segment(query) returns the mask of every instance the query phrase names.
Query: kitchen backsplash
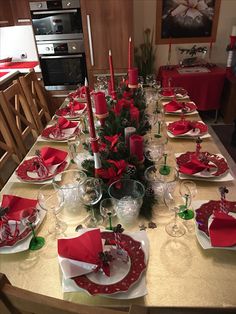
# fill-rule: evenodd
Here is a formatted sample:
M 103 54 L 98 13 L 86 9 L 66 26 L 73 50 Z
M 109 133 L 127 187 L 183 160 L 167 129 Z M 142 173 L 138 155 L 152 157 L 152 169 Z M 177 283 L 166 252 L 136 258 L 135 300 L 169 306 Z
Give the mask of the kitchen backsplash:
M 29 61 L 38 60 L 35 43 L 33 33 L 32 27 L 29 25 L 25 26 L 1 27 L 0 30 L 0 58 L 11 57 L 13 58 L 13 61 Z M 21 58 L 22 54 L 26 56 L 26 58 Z

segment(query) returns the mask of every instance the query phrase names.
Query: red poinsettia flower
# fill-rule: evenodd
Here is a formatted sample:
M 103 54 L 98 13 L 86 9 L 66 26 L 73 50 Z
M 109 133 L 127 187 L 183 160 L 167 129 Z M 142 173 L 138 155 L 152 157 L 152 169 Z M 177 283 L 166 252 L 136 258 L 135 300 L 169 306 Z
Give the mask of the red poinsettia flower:
M 105 139 L 111 143 L 110 149 L 115 152 L 117 152 L 117 148 L 116 145 L 118 141 L 120 136 L 121 136 L 121 133 L 117 134 L 116 134 L 112 136 L 104 136 Z
M 139 119 L 140 113 L 137 107 L 136 107 L 132 104 L 130 108 L 130 112 L 131 120 L 135 120 L 137 124 L 139 123 Z
M 127 99 L 128 97 L 128 99 L 132 98 L 132 93 L 129 89 L 129 91 L 124 91 L 122 96 L 124 96 L 122 97 Z
M 96 172 L 99 177 L 103 179 L 109 179 L 108 184 L 110 184 L 115 181 L 119 179 L 125 171 L 128 164 L 125 160 L 121 160 L 117 161 L 113 160 L 107 160 L 108 163 L 110 163 L 111 167 L 104 169 L 105 168 L 99 169 L 97 169 Z

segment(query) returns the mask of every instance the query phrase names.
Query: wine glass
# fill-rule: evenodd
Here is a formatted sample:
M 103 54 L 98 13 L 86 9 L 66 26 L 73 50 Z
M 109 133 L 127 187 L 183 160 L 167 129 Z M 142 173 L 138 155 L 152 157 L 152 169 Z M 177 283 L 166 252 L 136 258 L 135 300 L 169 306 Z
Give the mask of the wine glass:
M 108 218 L 109 224 L 109 226 L 105 229 L 112 230 L 113 230 L 112 221 L 112 216 L 113 218 L 116 214 L 113 203 L 111 198 L 104 198 L 100 203 L 100 212 L 102 216 L 106 219 Z
M 150 161 L 155 163 L 162 157 L 164 150 L 164 143 L 162 138 L 158 138 L 154 139 L 148 140 L 144 148 L 144 154 L 146 158 Z
M 60 189 L 56 189 L 54 185 L 52 184 L 45 184 L 39 189 L 37 198 L 38 200 L 39 205 L 42 209 L 46 210 L 53 220 L 53 224 L 50 224 L 48 231 L 49 234 L 53 234 L 56 237 L 64 233 L 67 228 L 67 224 L 63 221 L 59 220 L 57 216 L 62 209 L 64 205 L 64 197 L 63 193 Z
M 174 221 L 169 222 L 165 227 L 166 232 L 171 236 L 174 237 L 180 237 L 184 235 L 186 231 L 182 223 L 178 221 L 178 214 L 183 211 L 184 211 L 186 207 L 185 206 L 184 201 L 182 197 L 176 193 L 176 188 L 173 192 L 168 189 L 167 188 L 164 194 L 164 202 L 166 206 L 167 206 L 169 210 L 174 211 Z
M 75 135 L 77 136 L 68 139 L 67 142 L 69 153 L 70 158 L 72 163 L 76 163 L 76 159 L 79 153 L 81 144 L 81 140 L 79 135 Z
M 94 205 L 98 203 L 102 197 L 102 191 L 101 180 L 96 178 L 88 177 L 80 187 L 80 199 L 84 205 L 85 205 L 89 206 L 91 213 L 89 220 L 86 224 L 88 228 L 92 228 L 96 227 L 99 221 L 97 217 L 95 217 L 95 214 L 93 206 Z
M 182 212 L 178 213 L 181 218 L 185 220 L 189 220 L 193 218 L 194 216 L 194 211 L 189 208 L 189 207 L 191 204 L 191 200 L 196 196 L 197 192 L 197 190 L 196 183 L 190 180 L 185 180 L 181 182 L 179 190 L 180 195 L 185 199 L 186 205 L 186 209 Z
M 38 223 L 40 218 L 39 219 L 38 210 L 35 208 L 26 208 L 21 214 L 21 221 L 23 225 L 31 229 L 32 235 L 33 236 L 30 242 L 29 247 L 30 250 L 37 250 L 42 248 L 45 244 L 45 240 L 43 237 L 37 236 L 36 236 L 35 232 L 35 228 Z

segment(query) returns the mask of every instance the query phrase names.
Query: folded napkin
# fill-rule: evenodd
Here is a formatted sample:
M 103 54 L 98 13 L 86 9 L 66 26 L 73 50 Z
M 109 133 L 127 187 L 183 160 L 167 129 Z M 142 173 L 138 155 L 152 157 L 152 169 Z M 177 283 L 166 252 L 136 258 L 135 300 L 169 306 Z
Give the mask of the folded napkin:
M 35 208 L 37 204 L 37 200 L 19 197 L 14 195 L 10 195 L 4 194 L 2 200 L 2 202 L 1 207 L 8 208 L 7 216 L 9 220 L 19 221 L 21 220 L 23 211 L 27 209 L 28 210 L 32 210 L 33 213 L 33 208 Z
M 208 164 L 202 162 L 196 158 L 196 157 L 192 155 L 191 159 L 192 160 L 185 163 L 185 164 L 180 166 L 179 169 L 179 170 L 181 173 L 190 175 L 198 173 L 204 171 L 208 171 L 213 168 L 217 168 L 215 167 L 217 166 Z
M 174 90 L 172 89 L 168 89 L 170 90 L 163 90 L 161 93 L 162 96 L 174 96 Z
M 67 118 L 61 117 L 58 120 L 57 125 L 61 130 L 63 129 L 74 128 L 78 126 L 78 122 L 74 122 L 66 119 Z
M 178 102 L 174 100 L 170 102 L 165 105 L 164 106 L 165 111 L 170 112 L 174 112 L 183 108 L 183 104 L 180 102 Z
M 79 111 L 84 109 L 86 105 L 83 103 L 81 103 L 75 100 L 71 101 L 73 102 L 69 102 L 68 107 L 69 105 L 69 108 L 74 110 L 75 111 Z
M 44 163 L 47 167 L 55 166 L 55 165 L 57 166 L 63 162 L 66 158 L 68 154 L 66 151 L 65 151 L 50 147 L 44 147 L 39 151 L 41 152 L 41 156 Z
M 228 247 L 236 245 L 236 219 L 230 215 L 227 214 L 221 211 L 215 211 L 214 214 L 213 220 L 209 228 L 209 232 L 211 243 L 212 246 L 217 247 Z
M 179 135 L 184 134 L 188 132 L 194 128 L 192 123 L 189 121 L 177 121 L 179 122 L 172 123 L 168 126 L 168 130 L 170 130 L 173 135 Z
M 101 234 L 99 229 L 94 229 L 86 232 L 79 236 L 74 238 L 60 239 L 58 241 L 58 248 L 59 262 L 65 279 L 66 278 L 70 278 L 81 275 L 89 273 L 93 271 L 98 270 L 98 267 L 103 269 L 104 272 L 109 276 L 109 268 L 104 268 L 99 257 L 99 253 L 103 252 L 103 246 L 102 241 Z

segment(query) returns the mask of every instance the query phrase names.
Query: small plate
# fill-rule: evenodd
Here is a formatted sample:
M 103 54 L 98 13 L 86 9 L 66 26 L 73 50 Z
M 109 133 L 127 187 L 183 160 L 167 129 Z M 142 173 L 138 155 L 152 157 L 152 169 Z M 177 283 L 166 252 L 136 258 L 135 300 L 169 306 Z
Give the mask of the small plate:
M 197 108 L 194 102 L 192 102 L 188 101 L 190 102 L 185 102 L 185 106 L 186 110 L 185 115 L 188 114 L 195 112 Z M 163 103 L 163 107 L 166 114 L 169 114 L 182 115 L 182 110 L 178 109 L 180 110 L 172 111 L 167 111 L 166 112 L 165 107 L 169 102 L 165 102 L 167 103 Z
M 169 137 L 176 138 L 187 138 L 202 137 L 207 134 L 208 129 L 207 125 L 200 121 L 196 121 L 195 124 L 195 131 L 191 130 L 185 133 L 179 134 L 180 135 L 175 135 L 172 133 L 175 128 L 176 125 L 180 123 L 180 121 L 176 121 L 174 122 L 170 122 L 166 125 L 168 125 L 167 129 L 168 135 L 171 134 L 171 136 Z M 210 137 L 209 133 L 208 134 Z

